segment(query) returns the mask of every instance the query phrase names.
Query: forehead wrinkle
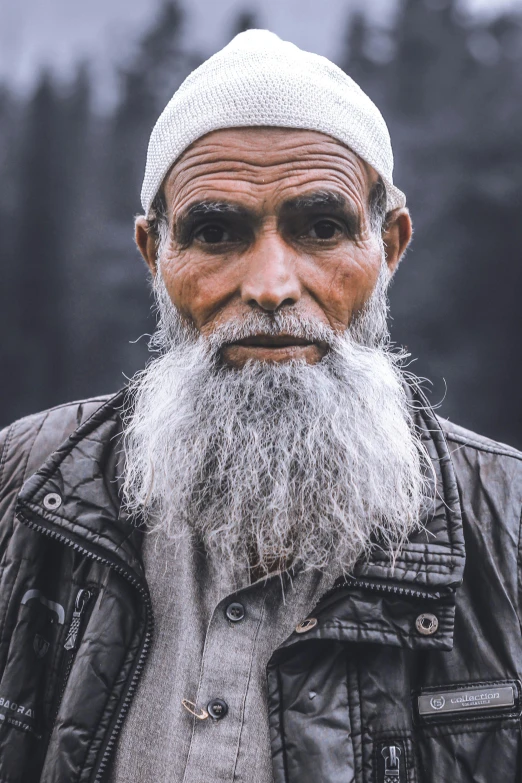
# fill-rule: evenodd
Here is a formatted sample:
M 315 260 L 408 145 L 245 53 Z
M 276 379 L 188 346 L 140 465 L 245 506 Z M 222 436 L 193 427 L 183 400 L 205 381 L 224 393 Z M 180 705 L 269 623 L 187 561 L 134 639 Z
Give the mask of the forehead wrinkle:
M 231 176 L 225 180 L 222 176 L 213 181 L 206 178 L 195 179 L 181 186 L 180 190 L 172 194 L 169 210 L 176 216 L 181 215 L 185 218 L 192 205 L 195 207 L 199 204 L 208 204 L 210 209 L 212 204 L 224 206 L 229 213 L 234 212 L 237 216 L 252 217 L 258 213 L 258 205 L 259 197 L 251 192 L 251 187 L 246 188 L 236 178 Z M 232 183 L 234 187 L 227 187 L 228 182 Z
M 293 181 L 282 184 L 277 190 L 276 199 L 278 203 L 283 202 L 289 206 L 282 205 L 280 209 L 287 211 L 294 211 L 307 209 L 315 207 L 332 208 L 338 211 L 343 211 L 358 215 L 364 207 L 366 199 L 363 189 L 345 176 L 336 175 L 324 179 L 314 176 L 309 176 L 298 182 Z M 314 203 L 308 203 L 310 198 Z
M 274 154 L 279 148 L 285 155 L 289 149 L 295 154 L 331 154 L 359 159 L 358 155 L 347 145 L 335 138 L 319 131 L 279 127 L 264 127 L 224 128 L 210 132 L 193 142 L 180 157 L 178 162 L 190 157 L 197 157 L 211 153 L 216 154 L 222 157 L 229 154 L 234 155 L 238 149 L 244 147 L 251 154 L 261 154 L 260 165 L 263 165 L 267 149 Z
M 269 186 L 277 184 L 281 187 L 294 187 L 307 185 L 313 182 L 318 182 L 317 190 L 321 188 L 319 182 L 324 181 L 335 184 L 348 190 L 355 189 L 366 192 L 368 185 L 364 170 L 347 171 L 345 166 L 319 165 L 307 162 L 297 166 L 292 160 L 283 165 L 271 166 L 274 171 L 270 174 L 266 169 L 262 172 L 255 168 L 244 164 L 239 164 L 232 168 L 224 167 L 221 161 L 212 166 L 203 168 L 199 171 L 193 171 L 187 176 L 183 176 L 185 172 L 177 177 L 177 181 L 171 183 L 170 191 L 176 191 L 178 196 L 187 189 L 196 190 L 204 190 L 215 187 L 217 191 L 221 190 L 221 185 L 232 181 L 237 190 L 254 186 Z
M 166 182 L 183 174 L 187 175 L 191 170 L 203 166 L 206 172 L 214 172 L 230 170 L 236 171 L 241 169 L 251 172 L 261 171 L 273 168 L 333 168 L 350 169 L 357 178 L 368 179 L 368 172 L 364 162 L 350 149 L 340 142 L 320 133 L 285 129 L 270 129 L 278 132 L 269 144 L 266 138 L 266 128 L 260 139 L 258 134 L 261 129 L 227 129 L 214 132 L 198 140 L 186 150 L 167 175 Z M 250 144 L 243 147 L 246 135 Z M 308 137 L 312 136 L 312 141 L 308 138 L 303 142 L 303 134 Z M 287 150 L 291 150 L 290 157 Z
M 232 158 L 220 155 L 206 157 L 202 160 L 189 160 L 181 161 L 175 165 L 167 179 L 167 184 L 175 184 L 176 180 L 183 179 L 187 180 L 197 178 L 201 176 L 218 176 L 235 175 L 242 170 L 246 174 L 261 175 L 265 178 L 270 168 L 275 171 L 282 170 L 298 171 L 315 169 L 319 171 L 339 171 L 345 175 L 349 174 L 362 182 L 366 182 L 369 178 L 367 170 L 358 159 L 354 160 L 337 155 L 317 154 L 308 154 L 304 156 L 286 156 L 278 160 L 266 160 L 271 151 L 265 151 L 264 160 L 254 160 L 236 153 Z
M 326 190 L 331 184 L 343 191 L 350 201 L 355 202 L 359 208 L 366 203 L 371 181 L 367 169 L 356 155 L 342 145 L 332 142 L 337 147 L 336 151 L 326 152 L 320 144 L 313 145 L 320 148 L 315 155 L 310 154 L 273 161 L 252 161 L 248 151 L 232 151 L 219 145 L 220 158 L 216 159 L 217 145 L 212 145 L 215 149 L 209 161 L 207 154 L 193 149 L 191 154 L 176 163 L 167 179 L 165 191 L 173 203 L 173 211 L 177 212 L 188 199 L 194 199 L 199 192 L 203 198 L 215 198 L 228 200 L 231 195 L 243 199 L 266 200 L 267 190 L 274 189 L 273 195 L 278 202 L 282 197 L 281 191 L 308 189 Z M 272 152 L 265 149 L 265 157 Z M 340 155 L 339 150 L 347 154 Z

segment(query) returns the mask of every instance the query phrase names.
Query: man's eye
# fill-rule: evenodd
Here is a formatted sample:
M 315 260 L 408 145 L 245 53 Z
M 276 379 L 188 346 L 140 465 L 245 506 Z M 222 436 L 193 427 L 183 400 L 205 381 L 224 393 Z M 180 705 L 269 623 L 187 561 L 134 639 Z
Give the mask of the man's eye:
M 218 224 L 209 224 L 200 228 L 194 235 L 197 240 L 207 244 L 218 244 L 224 242 L 230 241 L 232 235 L 224 227 Z
M 313 224 L 309 229 L 307 235 L 315 239 L 325 240 L 332 239 L 340 229 L 337 224 L 330 220 L 322 220 Z

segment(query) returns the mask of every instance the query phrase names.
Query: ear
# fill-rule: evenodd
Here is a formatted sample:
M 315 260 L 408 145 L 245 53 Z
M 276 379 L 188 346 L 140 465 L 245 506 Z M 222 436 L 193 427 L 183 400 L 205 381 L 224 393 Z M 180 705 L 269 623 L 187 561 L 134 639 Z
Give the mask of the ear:
M 153 276 L 157 273 L 157 257 L 156 236 L 150 229 L 149 224 L 145 216 L 141 215 L 136 218 L 135 223 L 135 242 L 143 258 L 147 264 Z
M 383 234 L 383 238 L 386 254 L 386 260 L 391 275 L 393 275 L 411 240 L 412 234 L 412 223 L 408 209 L 404 207 L 394 210 L 387 215 L 386 224 Z

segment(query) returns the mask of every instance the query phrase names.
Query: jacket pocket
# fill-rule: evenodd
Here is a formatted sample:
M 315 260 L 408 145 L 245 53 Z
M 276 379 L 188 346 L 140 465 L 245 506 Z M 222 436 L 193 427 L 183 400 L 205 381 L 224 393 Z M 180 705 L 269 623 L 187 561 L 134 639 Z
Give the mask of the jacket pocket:
M 45 736 L 48 724 L 50 698 L 49 693 L 55 681 L 55 677 L 61 661 L 61 649 L 66 622 L 66 604 L 60 602 L 62 595 L 34 583 L 21 585 L 15 599 L 11 599 L 9 616 L 6 624 L 9 629 L 9 648 L 4 669 L 0 679 L 0 778 L 17 783 L 37 783 L 45 752 Z
M 40 740 L 46 713 L 45 694 L 59 657 L 59 644 L 65 621 L 65 610 L 63 605 L 51 599 L 50 595 L 35 587 L 23 591 L 20 601 L 13 602 L 12 630 L 6 664 L 0 683 L 0 730 L 8 731 L 15 729 Z

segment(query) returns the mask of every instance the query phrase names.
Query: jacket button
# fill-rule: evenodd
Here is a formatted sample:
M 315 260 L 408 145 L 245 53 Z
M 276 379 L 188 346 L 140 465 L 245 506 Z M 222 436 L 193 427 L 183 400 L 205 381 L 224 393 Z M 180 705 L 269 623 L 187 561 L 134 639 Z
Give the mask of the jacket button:
M 233 602 L 228 605 L 225 612 L 227 618 L 232 622 L 236 623 L 241 621 L 245 616 L 245 611 L 244 607 L 241 603 L 237 602 Z
M 301 634 L 305 633 L 311 630 L 317 626 L 318 622 L 316 618 L 308 618 L 301 622 L 296 626 L 295 631 L 296 633 Z
M 207 706 L 207 711 L 211 718 L 217 721 L 225 717 L 228 712 L 228 706 L 226 702 L 221 699 L 217 698 L 210 701 Z
M 438 618 L 434 614 L 428 613 L 423 613 L 417 617 L 416 622 L 416 628 L 418 632 L 422 635 L 433 635 L 438 630 L 439 624 Z
M 55 510 L 60 507 L 62 503 L 62 499 L 60 495 L 56 493 L 47 493 L 43 499 L 43 504 L 46 509 L 51 510 Z

